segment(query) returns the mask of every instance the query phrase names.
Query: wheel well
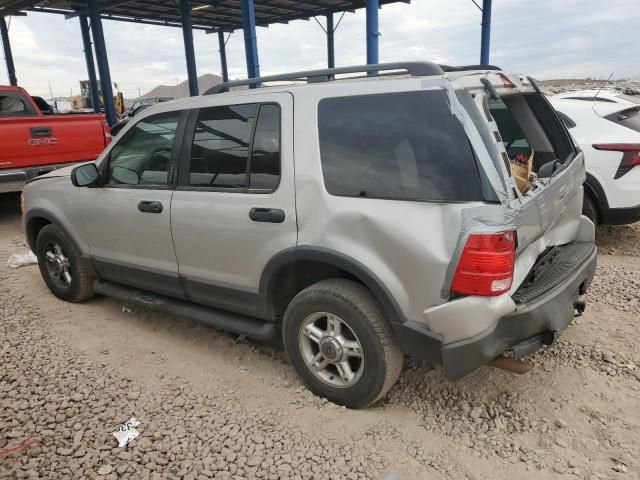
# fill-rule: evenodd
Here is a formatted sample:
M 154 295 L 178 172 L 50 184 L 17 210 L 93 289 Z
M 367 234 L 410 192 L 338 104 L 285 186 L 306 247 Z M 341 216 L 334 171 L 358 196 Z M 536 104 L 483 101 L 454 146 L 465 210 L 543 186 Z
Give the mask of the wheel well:
M 590 199 L 596 211 L 597 217 L 597 223 L 600 223 L 602 220 L 602 214 L 600 205 L 598 201 L 598 198 L 596 194 L 593 190 L 591 186 L 585 183 L 584 186 L 584 195 Z
M 51 223 L 48 219 L 41 217 L 35 217 L 30 219 L 27 225 L 27 239 L 28 243 L 32 250 L 35 249 L 36 241 L 40 230 Z
M 268 297 L 270 301 L 271 310 L 277 322 L 281 320 L 288 305 L 293 298 L 301 291 L 311 285 L 323 280 L 331 278 L 344 278 L 349 279 L 364 285 L 360 280 L 345 270 L 333 265 L 319 261 L 313 260 L 300 260 L 285 265 L 274 275 L 269 288 Z

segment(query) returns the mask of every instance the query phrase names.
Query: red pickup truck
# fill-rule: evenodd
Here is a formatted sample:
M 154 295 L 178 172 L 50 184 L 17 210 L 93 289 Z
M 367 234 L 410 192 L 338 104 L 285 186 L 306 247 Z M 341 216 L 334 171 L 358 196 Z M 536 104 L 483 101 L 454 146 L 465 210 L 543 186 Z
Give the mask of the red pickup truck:
M 111 139 L 110 128 L 103 115 L 91 114 L 51 115 L 43 113 L 31 96 L 22 87 L 0 86 L 0 192 L 19 192 L 27 181 L 37 176 L 74 163 L 95 160 Z

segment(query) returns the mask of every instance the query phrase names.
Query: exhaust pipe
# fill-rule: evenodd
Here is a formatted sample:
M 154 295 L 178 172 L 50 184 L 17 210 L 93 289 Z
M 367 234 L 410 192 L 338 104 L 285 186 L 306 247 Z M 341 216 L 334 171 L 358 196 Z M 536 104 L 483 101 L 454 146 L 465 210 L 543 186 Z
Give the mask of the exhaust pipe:
M 487 365 L 496 368 L 511 372 L 517 374 L 523 374 L 529 372 L 533 368 L 534 364 L 531 362 L 513 358 L 501 356 L 499 356 L 490 361 Z

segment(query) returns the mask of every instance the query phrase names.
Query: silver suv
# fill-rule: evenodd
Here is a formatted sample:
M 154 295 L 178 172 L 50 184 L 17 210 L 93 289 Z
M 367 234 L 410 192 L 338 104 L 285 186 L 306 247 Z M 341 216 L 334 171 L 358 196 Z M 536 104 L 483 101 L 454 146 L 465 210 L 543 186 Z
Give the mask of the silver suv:
M 368 406 L 384 396 L 400 374 L 404 354 L 441 365 L 449 379 L 457 379 L 490 362 L 516 371 L 518 359 L 554 341 L 584 304 L 579 299 L 589 285 L 596 267 L 593 224 L 581 214 L 585 171 L 583 156 L 533 80 L 505 73 L 492 66 L 452 67 L 416 62 L 302 72 L 224 84 L 200 96 L 155 105 L 133 120 L 95 162 L 37 177 L 24 188 L 24 223 L 29 244 L 37 254 L 43 279 L 56 297 L 77 303 L 97 293 L 188 317 L 218 328 L 264 341 L 281 337 L 292 364 L 313 393 L 354 408 Z

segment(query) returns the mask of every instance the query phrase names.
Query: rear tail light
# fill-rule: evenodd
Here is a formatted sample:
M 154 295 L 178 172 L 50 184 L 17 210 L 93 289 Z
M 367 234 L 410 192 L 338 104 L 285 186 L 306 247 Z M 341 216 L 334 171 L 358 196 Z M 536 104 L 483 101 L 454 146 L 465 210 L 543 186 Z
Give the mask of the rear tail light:
M 515 258 L 516 234 L 513 230 L 494 234 L 471 234 L 467 240 L 455 271 L 451 289 L 456 293 L 469 295 L 492 296 L 500 295 L 508 291 L 512 284 Z
M 623 157 L 616 173 L 613 179 L 618 179 L 630 171 L 634 167 L 640 165 L 640 144 L 594 144 L 593 148 L 597 150 L 623 152 Z

